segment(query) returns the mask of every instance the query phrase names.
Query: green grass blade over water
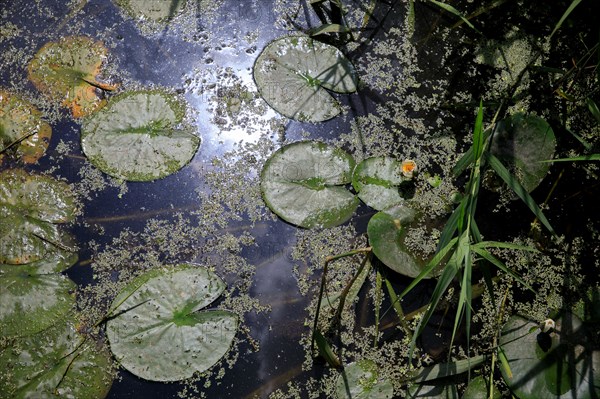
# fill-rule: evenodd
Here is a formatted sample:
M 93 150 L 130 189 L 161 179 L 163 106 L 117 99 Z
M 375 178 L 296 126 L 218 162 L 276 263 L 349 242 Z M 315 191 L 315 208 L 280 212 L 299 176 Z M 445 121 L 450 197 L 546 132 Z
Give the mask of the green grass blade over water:
M 549 37 L 549 40 L 561 26 L 571 13 L 579 4 L 583 0 L 573 0 L 572 2 L 560 19 L 551 33 Z

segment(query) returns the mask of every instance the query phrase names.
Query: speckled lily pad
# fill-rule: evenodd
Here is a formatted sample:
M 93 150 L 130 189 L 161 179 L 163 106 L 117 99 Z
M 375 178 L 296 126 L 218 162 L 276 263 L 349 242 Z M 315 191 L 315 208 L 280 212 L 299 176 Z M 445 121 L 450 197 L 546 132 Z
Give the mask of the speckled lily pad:
M 116 87 L 98 81 L 97 77 L 101 72 L 101 66 L 107 55 L 107 50 L 102 43 L 85 36 L 72 36 L 62 38 L 56 42 L 50 42 L 42 47 L 28 65 L 28 77 L 36 87 L 55 101 L 60 102 L 65 106 L 70 108 L 74 117 L 80 117 L 90 114 L 103 106 L 107 102 L 97 95 L 97 90 L 114 90 Z
M 411 179 L 403 171 L 403 163 L 391 157 L 372 157 L 364 160 L 356 166 L 353 175 L 352 183 L 361 200 L 371 207 L 377 210 L 382 210 L 390 207 L 403 201 L 404 199 L 400 190 L 399 186 L 403 183 Z
M 95 342 L 87 341 L 76 330 L 77 320 L 71 315 L 39 333 L 31 336 L 6 341 L 4 347 L 0 347 L 0 392 L 11 398 L 73 398 L 102 399 L 107 395 L 112 383 L 110 354 L 104 349 L 99 349 Z
M 352 157 L 341 149 L 318 142 L 304 141 L 284 146 L 274 153 L 265 164 L 261 174 L 261 188 L 265 202 L 273 212 L 288 222 L 298 226 L 307 228 L 318 227 L 332 227 L 347 221 L 355 211 L 359 203 L 359 199 L 344 187 L 351 181 L 351 175 L 354 168 L 354 161 Z
M 0 337 L 9 337 L 31 335 L 47 328 L 65 316 L 75 305 L 74 292 L 75 284 L 63 275 L 57 274 L 39 274 L 35 267 L 27 266 L 1 266 L 0 271 L 0 329 Z
M 191 265 L 181 265 L 169 270 L 154 270 L 144 274 L 133 280 L 114 300 L 111 313 L 116 316 L 107 322 L 107 332 L 112 352 L 123 367 L 141 378 L 156 381 L 176 381 L 191 377 L 194 373 L 207 370 L 226 354 L 230 347 L 237 330 L 238 316 L 231 312 L 219 310 L 200 311 L 219 297 L 225 288 L 225 284 L 217 275 L 205 268 Z
M 0 90 L 0 161 L 6 152 L 11 151 L 20 159 L 27 163 L 35 163 L 45 152 L 48 146 L 52 132 L 50 125 L 43 121 L 40 113 L 32 104 L 16 95 Z
M 255 62 L 253 73 L 260 94 L 270 106 L 280 113 L 287 117 L 308 122 L 318 122 L 333 118 L 341 112 L 340 104 L 327 90 L 339 93 L 351 93 L 357 90 L 357 79 L 353 64 L 336 48 L 304 36 L 293 36 L 278 39 L 267 45 Z
M 184 124 L 186 105 L 175 96 L 157 91 L 140 91 L 125 93 L 116 97 L 103 109 L 85 121 L 82 128 L 82 143 L 83 151 L 92 163 L 104 172 L 117 178 L 132 181 L 149 181 L 167 176 L 179 170 L 193 158 L 200 144 L 200 138 L 193 133 L 192 128 Z
M 364 359 L 350 364 L 345 367 L 343 373 L 338 377 L 336 387 L 336 397 L 339 399 L 390 399 L 393 397 L 393 387 L 390 381 L 379 379 L 377 366 L 373 361 Z

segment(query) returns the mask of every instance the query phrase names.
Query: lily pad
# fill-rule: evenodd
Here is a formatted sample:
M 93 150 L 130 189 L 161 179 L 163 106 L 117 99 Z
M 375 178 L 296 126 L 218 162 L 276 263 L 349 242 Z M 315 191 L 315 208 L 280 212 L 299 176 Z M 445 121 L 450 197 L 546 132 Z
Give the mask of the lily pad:
M 110 342 L 112 352 L 123 367 L 141 378 L 156 381 L 176 381 L 191 377 L 196 372 L 202 372 L 208 369 L 226 354 L 230 347 L 237 330 L 238 316 L 231 312 L 218 310 L 200 311 L 219 297 L 225 288 L 225 284 L 217 275 L 205 268 L 188 265 L 180 265 L 170 270 L 154 270 L 146 273 L 133 280 L 115 299 L 111 308 L 114 317 L 107 322 L 107 335 Z
M 135 18 L 145 18 L 157 21 L 163 21 L 174 17 L 182 10 L 185 4 L 185 0 L 164 0 L 158 1 L 136 0 L 115 0 L 115 3 L 124 9 L 128 13 Z
M 295 225 L 306 228 L 321 227 L 327 228 L 338 225 L 348 220 L 359 205 L 359 199 L 344 187 L 351 182 L 351 175 L 355 165 L 352 157 L 343 150 L 318 142 L 304 141 L 286 145 L 275 152 L 266 163 L 261 173 L 261 188 L 265 202 L 270 209 L 284 220 Z
M 426 385 L 414 384 L 408 389 L 407 398 L 412 399 L 459 399 L 458 391 L 455 384 Z
M 45 152 L 48 146 L 52 132 L 50 125 L 43 121 L 40 113 L 32 104 L 16 95 L 0 90 L 0 159 L 9 150 L 13 150 L 16 156 L 26 163 L 35 163 Z
M 357 399 L 391 399 L 393 396 L 393 386 L 389 380 L 379 380 L 377 365 L 371 360 L 365 359 L 350 364 L 345 367 L 343 372 L 338 378 L 336 388 L 336 395 L 338 399 L 344 399 L 348 398 Z
M 56 268 L 69 267 L 72 263 L 76 249 L 72 239 L 69 234 L 62 232 L 57 224 L 74 220 L 76 210 L 75 201 L 70 189 L 67 184 L 47 176 L 37 175 L 31 175 L 19 169 L 0 171 L 0 263 L 17 264 L 27 264 L 40 261 L 39 267 L 44 265 L 46 273 L 49 261 L 52 271 L 63 271 Z
M 62 38 L 58 41 L 45 44 L 38 52 L 30 62 L 28 66 L 28 76 L 32 83 L 42 92 L 46 94 L 52 99 L 71 109 L 73 116 L 78 118 L 90 114 L 105 105 L 106 101 L 97 95 L 97 90 L 114 91 L 115 86 L 100 82 L 96 78 L 101 72 L 101 66 L 107 55 L 107 50 L 102 43 L 85 36 L 71 36 Z
M 374 157 L 363 160 L 354 170 L 352 182 L 353 186 L 358 193 L 359 198 L 369 206 L 377 210 L 383 210 L 401 202 L 404 200 L 399 187 L 402 183 L 411 180 L 413 171 L 412 167 L 409 173 L 404 170 L 403 163 L 391 157 Z
M 467 386 L 463 394 L 462 399 L 489 399 L 489 379 L 482 376 L 477 376 L 470 381 Z M 498 388 L 494 384 L 493 391 L 493 398 L 501 399 L 502 395 Z
M 426 260 L 410 253 L 404 242 L 407 230 L 417 220 L 418 214 L 404 203 L 400 203 L 374 215 L 369 221 L 367 228 L 368 237 L 374 253 L 380 261 L 393 270 L 405 276 L 414 277 L 418 276 L 426 264 Z M 424 278 L 430 278 L 435 276 L 434 272 L 433 274 Z
M 47 328 L 65 316 L 75 306 L 74 291 L 76 286 L 72 281 L 60 274 L 39 274 L 35 267 L 23 266 L 18 267 L 10 266 L 2 266 L 0 270 L 0 304 L 0 337 L 9 337 L 31 335 Z
M 8 397 L 15 398 L 77 398 L 102 399 L 107 395 L 112 384 L 111 363 L 110 354 L 105 350 L 99 349 L 95 343 L 87 340 L 76 331 L 76 319 L 72 316 L 61 320 L 49 328 L 35 335 L 8 341 L 6 346 L 0 348 L 0 367 L 3 371 L 0 375 L 0 391 Z
M 253 71 L 254 78 L 260 94 L 270 106 L 280 113 L 287 117 L 301 121 L 312 122 L 318 122 L 333 118 L 341 112 L 340 104 L 327 90 L 339 93 L 351 93 L 357 91 L 357 81 L 355 69 L 351 63 L 337 48 L 303 36 L 293 36 L 278 39 L 268 44 L 256 60 Z
M 132 181 L 149 181 L 167 176 L 179 170 L 193 158 L 200 144 L 200 138 L 193 133 L 191 128 L 183 123 L 186 107 L 184 103 L 175 96 L 158 91 L 139 91 L 121 94 L 113 99 L 106 107 L 86 120 L 82 127 L 82 148 L 90 162 L 104 172 L 117 178 Z
M 490 148 L 491 153 L 498 157 L 509 170 L 518 180 L 529 193 L 541 183 L 548 172 L 551 165 L 542 161 L 554 158 L 556 143 L 555 135 L 549 124 L 543 119 L 537 116 L 518 113 L 499 122 L 496 126 Z
M 548 397 L 564 399 L 570 398 L 585 399 L 594 398 L 600 396 L 600 352 L 591 346 L 593 341 L 588 335 L 585 325 L 575 316 L 568 313 L 556 322 L 555 331 L 541 332 L 538 324 L 519 316 L 512 316 L 504 326 L 500 340 L 500 346 L 510 368 L 501 367 L 502 375 L 506 383 L 516 396 L 522 399 Z

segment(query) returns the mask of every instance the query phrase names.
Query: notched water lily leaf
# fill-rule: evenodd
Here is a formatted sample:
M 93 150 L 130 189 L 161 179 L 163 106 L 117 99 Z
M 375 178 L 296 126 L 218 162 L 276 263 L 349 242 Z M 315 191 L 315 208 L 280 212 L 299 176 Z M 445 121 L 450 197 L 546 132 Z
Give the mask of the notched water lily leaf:
M 543 397 L 565 399 L 590 399 L 600 396 L 600 351 L 593 347 L 593 339 L 589 336 L 585 325 L 574 315 L 568 313 L 556 321 L 555 331 L 542 333 L 539 328 L 539 324 L 518 316 L 512 316 L 504 326 L 500 340 L 500 346 L 510 366 L 510 375 L 502 366 L 501 370 L 503 378 L 516 396 L 522 399 L 531 399 Z
M 342 224 L 350 218 L 359 204 L 359 199 L 344 187 L 351 182 L 351 175 L 355 164 L 353 158 L 341 149 L 318 142 L 304 141 L 286 145 L 275 152 L 264 165 L 260 178 L 263 197 L 268 207 L 284 220 L 295 225 L 306 228 L 321 227 L 327 228 Z
M 403 163 L 391 157 L 374 157 L 363 160 L 354 170 L 352 184 L 355 189 L 358 193 L 359 198 L 369 206 L 377 210 L 383 210 L 401 202 L 404 200 L 399 185 L 412 179 L 412 168 L 409 177 L 403 169 Z
M 116 97 L 103 109 L 83 122 L 81 138 L 83 151 L 92 163 L 102 171 L 117 178 L 132 181 L 149 181 L 167 176 L 179 170 L 193 158 L 200 144 L 200 138 L 193 133 L 191 127 L 184 124 L 186 105 L 175 96 L 158 91 L 127 92 Z
M 116 4 L 124 9 L 134 18 L 145 18 L 157 21 L 162 21 L 173 18 L 182 10 L 185 5 L 185 0 L 162 0 L 158 1 L 138 0 L 115 0 Z
M 47 328 L 58 320 L 62 319 L 75 305 L 74 293 L 75 285 L 72 281 L 60 274 L 40 274 L 36 267 L 26 266 L 7 266 L 0 266 L 0 304 L 0 337 L 10 337 L 31 335 Z
M 61 271 L 73 264 L 76 257 L 76 247 L 70 235 L 62 231 L 57 224 L 69 222 L 75 218 L 76 207 L 74 197 L 68 185 L 49 176 L 31 175 L 21 169 L 13 169 L 0 172 L 0 239 L 3 245 L 0 246 L 0 263 L 15 264 L 35 264 L 41 268 L 37 272 Z
M 419 275 L 426 264 L 425 260 L 416 255 L 412 254 L 404 243 L 407 230 L 418 218 L 418 213 L 402 202 L 376 214 L 370 219 L 367 228 L 368 237 L 374 253 L 380 261 L 393 270 L 403 275 L 411 277 L 415 277 Z M 427 276 L 424 278 L 430 278 L 435 276 L 435 272 L 434 275 Z
M 45 44 L 38 52 L 30 62 L 28 66 L 28 76 L 32 83 L 41 91 L 49 96 L 52 100 L 61 102 L 65 106 L 71 109 L 73 116 L 77 118 L 90 114 L 105 105 L 106 101 L 97 95 L 97 91 L 111 91 L 117 87 L 97 81 L 97 77 L 101 72 L 101 67 L 107 55 L 107 50 L 102 43 L 84 36 L 71 36 L 62 38 L 58 41 Z
M 256 60 L 253 71 L 254 79 L 261 95 L 269 105 L 284 116 L 301 121 L 312 122 L 319 122 L 330 119 L 338 115 L 342 111 L 338 102 L 327 90 L 339 93 L 351 93 L 357 91 L 357 79 L 355 70 L 352 64 L 337 48 L 303 36 L 293 36 L 278 39 L 268 44 Z
M 76 331 L 77 320 L 75 316 L 69 315 L 47 329 L 31 336 L 6 341 L 6 345 L 0 348 L 0 391 L 12 398 L 78 398 L 101 399 L 107 395 L 112 384 L 111 363 L 110 355 L 106 349 L 98 348 L 96 343 L 87 340 Z
M 40 113 L 32 104 L 18 96 L 5 91 L 0 90 L 0 161 L 6 153 L 12 153 L 19 159 L 27 163 L 35 163 L 45 152 L 49 144 L 52 132 L 50 125 L 43 121 Z
M 377 365 L 371 360 L 364 359 L 350 364 L 345 367 L 343 373 L 338 377 L 336 387 L 336 397 L 339 399 L 390 399 L 393 397 L 393 386 L 389 380 L 379 380 Z
M 232 312 L 219 310 L 200 311 L 219 297 L 225 288 L 225 284 L 217 275 L 205 268 L 191 265 L 180 265 L 168 270 L 154 270 L 144 274 L 133 280 L 114 300 L 110 314 L 114 316 L 107 322 L 107 334 L 113 354 L 123 367 L 139 377 L 154 381 L 179 381 L 190 377 L 196 372 L 203 372 L 212 366 L 227 353 L 236 334 L 238 323 L 238 316 Z
M 537 116 L 518 113 L 499 122 L 496 126 L 490 148 L 491 153 L 497 157 L 518 180 L 525 189 L 529 192 L 533 191 L 541 182 L 548 172 L 551 164 L 542 162 L 554 158 L 556 142 L 553 130 L 545 120 Z

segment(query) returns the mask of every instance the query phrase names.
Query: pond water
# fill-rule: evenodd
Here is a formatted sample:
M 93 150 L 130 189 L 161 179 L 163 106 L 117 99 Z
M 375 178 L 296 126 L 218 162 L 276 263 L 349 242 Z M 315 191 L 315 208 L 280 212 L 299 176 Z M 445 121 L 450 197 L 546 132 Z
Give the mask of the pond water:
M 319 38 L 340 48 L 356 68 L 360 83 L 357 93 L 336 96 L 343 110 L 340 116 L 315 124 L 285 118 L 261 99 L 253 78 L 253 65 L 263 48 L 279 37 L 306 33 L 322 24 L 317 7 L 303 0 L 165 0 L 152 2 L 159 8 L 168 3 L 171 16 L 158 22 L 136 13 L 138 0 L 4 1 L 0 5 L 0 89 L 25 98 L 40 110 L 53 132 L 46 154 L 32 165 L 8 156 L 0 166 L 0 171 L 22 168 L 68 182 L 80 206 L 76 218 L 65 227 L 77 241 L 78 262 L 62 273 L 77 284 L 76 305 L 89 338 L 108 351 L 105 324 L 109 304 L 135 275 L 167 265 L 190 262 L 210 268 L 228 284 L 222 296 L 208 307 L 233 311 L 241 320 L 229 353 L 208 371 L 183 382 L 165 383 L 145 381 L 115 364 L 115 378 L 106 398 L 305 398 L 334 397 L 338 372 L 310 354 L 310 335 L 325 258 L 367 246 L 367 222 L 377 211 L 361 203 L 349 222 L 330 229 L 305 230 L 285 222 L 272 213 L 262 200 L 258 177 L 268 157 L 285 144 L 303 140 L 320 140 L 345 149 L 358 161 L 376 155 L 415 160 L 419 172 L 405 195 L 421 204 L 421 224 L 408 233 L 407 246 L 425 259 L 435 253 L 438 237 L 467 178 L 454 179 L 451 170 L 469 145 L 479 99 L 484 96 L 488 124 L 508 89 L 510 112 L 532 111 L 550 120 L 561 148 L 583 149 L 553 118 L 557 100 L 532 101 L 539 91 L 535 84 L 516 79 L 541 45 L 548 67 L 568 69 L 569 56 L 556 62 L 551 56 L 567 47 L 550 48 L 535 37 L 546 35 L 566 7 L 545 14 L 528 4 L 526 15 L 518 15 L 519 6 L 502 1 L 484 10 L 479 33 L 469 29 L 459 18 L 428 2 L 416 2 L 413 12 L 406 1 L 343 1 L 351 34 L 329 33 Z M 179 171 L 152 182 L 124 182 L 101 172 L 86 157 L 79 142 L 84 119 L 73 118 L 68 108 L 40 93 L 28 78 L 28 64 L 43 45 L 71 36 L 86 36 L 103 43 L 107 52 L 97 81 L 117 86 L 115 93 L 98 88 L 94 94 L 112 100 L 118 92 L 150 89 L 174 94 L 188 103 L 186 122 L 202 140 L 196 155 Z M 542 266 L 527 272 L 517 256 L 508 254 L 507 265 L 516 269 L 560 308 L 562 295 L 585 274 L 595 277 L 586 284 L 597 287 L 598 256 L 586 257 L 598 241 L 598 218 L 584 211 L 597 195 L 597 171 L 593 164 L 587 168 L 553 168 L 533 196 L 539 204 L 548 197 L 550 219 L 571 250 L 578 267 L 573 282 L 552 283 L 566 274 L 564 248 L 545 252 L 533 261 L 545 262 L 557 274 L 538 284 Z M 405 397 L 401 380 L 407 376 L 407 360 L 409 343 L 387 294 L 378 294 L 376 273 L 370 272 L 352 309 L 342 316 L 345 364 L 365 356 L 380 364 L 384 378 L 394 381 L 394 397 Z M 534 216 L 508 192 L 498 193 L 488 190 L 479 196 L 478 225 L 485 239 L 552 247 L 545 231 L 526 239 Z M 436 362 L 446 358 L 454 317 L 436 313 L 418 343 Z M 341 291 L 360 267 L 362 258 L 357 256 L 329 264 L 328 291 Z M 401 301 L 406 314 L 427 304 L 436 282 L 424 281 Z M 544 298 L 531 299 L 519 291 L 506 307 L 540 316 Z M 413 279 L 396 274 L 374 259 L 373 265 L 399 294 Z M 492 333 L 484 327 L 494 323 L 482 310 L 473 320 L 484 333 L 474 339 L 476 351 L 484 351 Z M 581 135 L 597 150 L 597 123 Z M 371 352 L 376 315 L 381 302 L 379 342 Z M 515 27 L 497 28 L 496 16 L 504 13 Z M 500 67 L 489 62 L 499 48 L 507 64 Z M 574 129 L 593 119 L 588 115 L 569 120 Z M 497 288 L 504 289 L 513 283 L 498 279 Z M 474 12 L 470 1 L 455 5 Z M 464 342 L 464 330 L 459 330 L 455 343 Z M 597 85 L 588 98 L 598 98 Z M 337 21 L 334 13 L 320 17 Z M 584 46 L 574 45 L 573 56 Z M 588 33 L 586 19 L 581 32 Z M 7 338 L 0 345 L 13 345 Z

